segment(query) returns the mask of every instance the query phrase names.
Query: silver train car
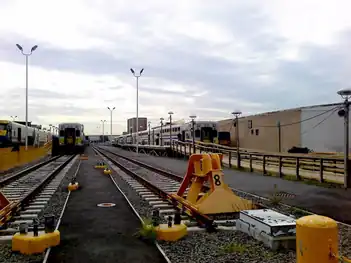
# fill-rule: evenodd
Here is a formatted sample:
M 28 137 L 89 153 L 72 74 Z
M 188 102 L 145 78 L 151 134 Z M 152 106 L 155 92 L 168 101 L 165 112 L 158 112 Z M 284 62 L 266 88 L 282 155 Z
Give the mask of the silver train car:
M 53 147 L 53 151 L 52 155 L 73 154 L 84 153 L 86 145 L 87 147 L 84 131 L 84 125 L 79 123 L 62 123 L 58 125 L 59 135 L 54 140 Z
M 0 147 L 10 147 L 16 144 L 23 145 L 25 144 L 26 136 L 25 137 L 26 127 L 24 122 L 20 122 L 5 120 L 0 120 Z M 28 129 L 28 145 L 33 146 L 41 146 L 50 141 L 52 136 L 52 134 L 48 131 L 41 129 L 41 126 L 33 125 L 29 122 Z
M 138 140 L 139 144 L 144 145 L 159 145 L 166 146 L 170 145 L 170 138 L 172 138 L 172 141 L 193 141 L 192 122 L 182 124 L 171 124 L 173 125 L 166 124 L 161 126 L 153 127 L 151 131 L 147 130 L 138 132 L 139 139 Z M 218 141 L 217 122 L 209 121 L 196 121 L 194 125 L 194 137 L 195 141 L 198 141 L 212 143 L 217 143 Z M 119 136 L 114 139 L 114 144 L 117 145 L 132 144 L 136 144 L 136 137 L 137 133 L 130 133 L 132 134 L 123 135 Z

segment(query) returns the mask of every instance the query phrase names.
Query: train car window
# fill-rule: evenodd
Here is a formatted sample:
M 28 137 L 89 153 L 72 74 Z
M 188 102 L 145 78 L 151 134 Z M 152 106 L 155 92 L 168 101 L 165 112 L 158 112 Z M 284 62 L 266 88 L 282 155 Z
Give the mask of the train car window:
M 76 136 L 79 137 L 80 135 L 80 130 L 76 130 Z
M 255 132 L 258 137 L 259 134 L 259 129 L 256 129 Z
M 64 130 L 60 130 L 59 136 L 64 136 Z
M 254 130 L 252 128 L 251 130 L 251 135 L 255 134 L 254 133 Z
M 4 124 L 0 124 L 0 130 L 6 130 L 6 126 L 8 125 Z
M 215 137 L 217 137 L 217 130 L 213 130 L 212 132 L 212 136 Z
M 200 137 L 201 133 L 200 130 L 195 130 L 195 137 Z

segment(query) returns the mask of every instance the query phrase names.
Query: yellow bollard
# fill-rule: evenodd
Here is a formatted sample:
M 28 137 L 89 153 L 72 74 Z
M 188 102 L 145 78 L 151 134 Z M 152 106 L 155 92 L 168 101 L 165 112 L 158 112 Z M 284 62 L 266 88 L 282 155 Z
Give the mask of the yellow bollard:
M 300 218 L 296 221 L 296 245 L 297 263 L 338 263 L 338 258 L 334 255 L 338 255 L 338 229 L 336 221 L 330 218 L 322 216 L 315 215 L 311 215 Z

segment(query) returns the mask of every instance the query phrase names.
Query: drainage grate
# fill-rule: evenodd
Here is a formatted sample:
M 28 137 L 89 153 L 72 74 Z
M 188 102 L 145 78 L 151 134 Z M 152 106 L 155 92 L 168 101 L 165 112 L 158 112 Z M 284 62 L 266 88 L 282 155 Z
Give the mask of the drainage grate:
M 116 205 L 113 203 L 101 203 L 96 206 L 100 207 L 113 207 Z
M 296 195 L 291 193 L 280 191 L 281 192 L 276 192 L 274 195 L 274 196 L 286 198 L 295 198 L 296 196 Z

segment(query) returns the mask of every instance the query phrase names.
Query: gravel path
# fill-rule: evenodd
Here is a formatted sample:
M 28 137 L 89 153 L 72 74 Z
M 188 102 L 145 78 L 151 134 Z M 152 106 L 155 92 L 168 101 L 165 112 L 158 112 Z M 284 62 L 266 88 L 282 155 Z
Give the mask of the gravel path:
M 196 232 L 190 232 L 187 237 L 177 242 L 158 242 L 172 262 L 177 263 L 199 262 L 204 263 L 210 262 L 223 263 L 227 262 L 250 263 L 258 262 L 263 263 L 279 263 L 277 262 L 291 263 L 296 262 L 295 256 L 295 252 L 291 251 L 279 252 L 271 252 L 261 244 L 248 236 L 238 231 L 221 231 L 216 233 Z M 124 173 L 119 169 L 112 165 L 112 168 L 118 172 L 111 175 L 118 185 L 128 198 L 142 218 L 149 218 L 152 212 L 152 209 L 147 202 L 142 199 L 119 175 Z
M 79 160 L 77 160 L 68 171 L 62 181 L 60 185 L 54 194 L 51 198 L 44 210 L 39 214 L 39 219 L 42 224 L 44 221 L 44 215 L 53 214 L 55 217 L 56 222 L 59 217 L 63 207 L 66 198 L 68 194 L 67 187 L 78 166 Z M 11 244 L 0 244 L 0 262 L 13 263 L 38 263 L 43 261 L 44 254 L 32 255 L 24 255 L 17 253 L 12 253 Z

